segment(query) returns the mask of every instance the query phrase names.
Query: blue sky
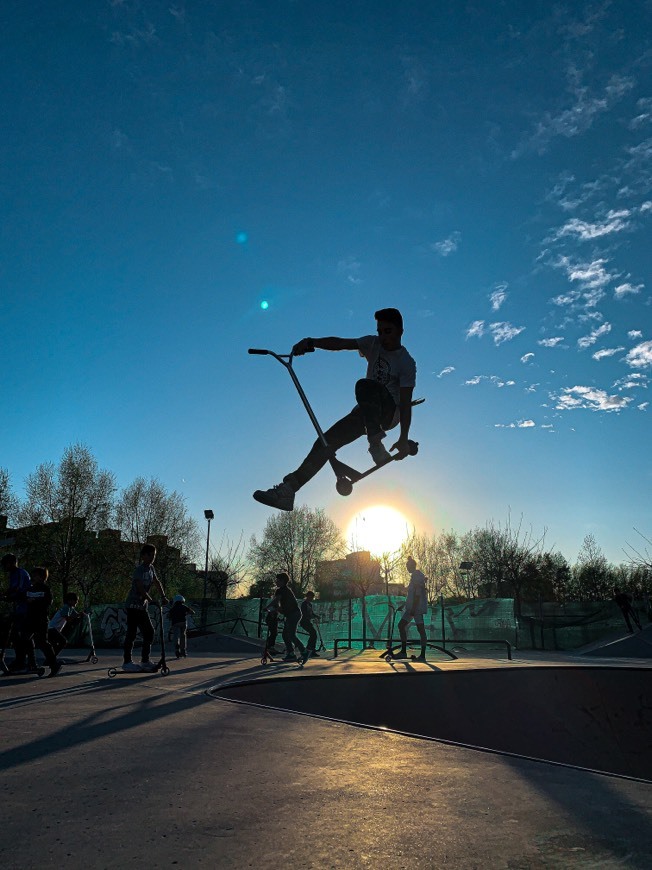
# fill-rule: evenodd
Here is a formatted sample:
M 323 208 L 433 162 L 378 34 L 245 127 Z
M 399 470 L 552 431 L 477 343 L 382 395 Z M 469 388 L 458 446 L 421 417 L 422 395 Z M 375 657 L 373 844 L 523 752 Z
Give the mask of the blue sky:
M 2 111 L 0 282 L 5 410 L 0 436 L 0 464 L 10 470 L 16 491 L 40 461 L 57 461 L 67 445 L 81 440 L 124 487 L 138 475 L 155 476 L 184 495 L 198 520 L 207 506 L 215 511 L 214 533 L 258 535 L 271 511 L 251 500 L 252 490 L 276 483 L 301 460 L 314 434 L 286 373 L 270 358 L 247 356 L 247 346 L 264 346 L 284 353 L 303 335 L 357 336 L 373 332 L 375 308 L 397 305 L 405 317 L 404 343 L 418 362 L 417 392 L 428 400 L 415 411 L 412 434 L 421 446 L 419 455 L 373 476 L 348 498 L 337 496 L 329 468 L 301 491 L 300 501 L 325 510 L 344 528 L 353 514 L 381 503 L 399 508 L 420 531 L 459 530 L 517 516 L 572 562 L 589 532 L 612 561 L 624 561 L 623 546 L 652 531 L 649 384 L 652 366 L 650 235 L 652 216 L 652 150 L 651 3 L 318 2 L 314 0 L 184 2 L 5 0 L 0 9 L 0 104 Z M 318 353 L 299 359 L 296 368 L 323 426 L 351 409 L 354 382 L 365 370 L 356 353 Z M 352 465 L 367 467 L 363 444 L 340 453 Z

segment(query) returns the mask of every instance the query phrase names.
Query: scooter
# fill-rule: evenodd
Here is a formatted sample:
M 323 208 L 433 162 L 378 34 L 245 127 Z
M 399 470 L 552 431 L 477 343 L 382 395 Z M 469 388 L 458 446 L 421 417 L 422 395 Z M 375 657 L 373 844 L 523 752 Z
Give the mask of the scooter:
M 85 615 L 87 624 L 87 628 L 89 635 L 90 645 L 90 649 L 87 657 L 86 662 L 90 662 L 93 664 L 98 664 L 98 659 L 96 652 L 94 642 L 93 632 L 90 612 L 86 612 Z
M 278 354 L 270 350 L 265 349 L 249 348 L 248 353 L 254 355 L 271 355 L 286 368 L 297 390 L 310 419 L 320 440 L 329 453 L 328 460 L 336 476 L 336 491 L 343 496 L 351 495 L 354 484 L 367 477 L 386 465 L 402 458 L 397 455 L 391 457 L 383 463 L 375 465 L 364 472 L 360 472 L 337 459 L 335 450 L 330 447 L 311 407 L 304 391 L 293 368 L 293 354 Z M 418 442 L 408 440 L 408 454 L 414 456 L 418 451 Z M 422 403 L 426 400 L 422 398 L 412 401 L 412 407 Z
M 111 679 L 119 674 L 153 674 L 160 671 L 162 676 L 166 676 L 171 672 L 166 662 L 166 657 L 164 633 L 163 622 L 163 604 L 159 601 L 156 605 L 159 613 L 160 641 L 161 645 L 161 656 L 159 660 L 155 665 L 154 670 L 140 671 L 130 671 L 126 672 L 113 667 L 106 672 Z

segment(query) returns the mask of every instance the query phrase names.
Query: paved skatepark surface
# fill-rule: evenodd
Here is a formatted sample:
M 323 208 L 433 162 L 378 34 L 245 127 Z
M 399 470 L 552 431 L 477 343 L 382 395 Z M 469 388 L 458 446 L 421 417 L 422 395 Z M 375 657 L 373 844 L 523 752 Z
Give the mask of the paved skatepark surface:
M 118 655 L 100 652 L 96 666 L 80 660 L 65 666 L 57 678 L 7 677 L 0 680 L 0 711 L 3 805 L 0 847 L 3 868 L 231 867 L 370 868 L 650 868 L 652 849 L 652 786 L 649 775 L 650 661 L 621 658 L 587 662 L 562 655 L 469 656 L 450 663 L 433 655 L 430 663 L 383 663 L 376 652 L 343 653 L 335 660 L 310 661 L 302 672 L 291 665 L 267 665 L 249 653 L 196 654 L 172 665 L 170 675 L 107 675 L 107 668 L 121 663 Z M 524 758 L 534 743 L 547 751 L 564 745 L 571 759 L 558 764 Z M 602 756 L 628 774 L 622 777 L 589 771 Z M 507 733 L 507 748 L 481 745 Z

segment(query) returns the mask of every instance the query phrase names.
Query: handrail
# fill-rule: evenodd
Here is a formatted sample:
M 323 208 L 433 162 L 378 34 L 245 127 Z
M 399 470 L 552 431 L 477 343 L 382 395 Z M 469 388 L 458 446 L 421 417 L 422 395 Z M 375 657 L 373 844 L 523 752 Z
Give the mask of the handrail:
M 458 644 L 496 644 L 505 645 L 508 660 L 512 661 L 512 646 L 510 642 L 506 640 L 494 639 L 467 639 L 456 637 L 453 642 L 446 640 L 447 646 L 454 646 Z M 347 649 L 351 649 L 351 643 L 355 642 L 359 643 L 363 642 L 364 638 L 354 638 L 344 637 L 335 639 L 334 644 L 334 659 L 338 654 L 338 649 L 340 644 L 347 643 Z M 436 638 L 427 642 L 428 648 L 435 648 L 447 654 L 449 654 L 445 647 L 441 647 L 436 644 L 445 642 L 440 639 Z M 417 646 L 421 644 L 421 639 L 410 639 L 406 643 L 411 646 Z M 387 655 L 387 647 L 380 657 Z M 390 648 L 395 648 L 395 644 Z

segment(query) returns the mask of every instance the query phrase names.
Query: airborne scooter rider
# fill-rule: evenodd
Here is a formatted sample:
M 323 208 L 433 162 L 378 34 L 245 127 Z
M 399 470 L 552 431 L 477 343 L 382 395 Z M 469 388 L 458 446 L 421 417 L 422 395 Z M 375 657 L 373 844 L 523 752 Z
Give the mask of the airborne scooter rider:
M 355 384 L 356 407 L 325 432 L 328 449 L 318 438 L 302 463 L 295 471 L 285 476 L 282 482 L 266 490 L 256 490 L 253 495 L 254 499 L 266 505 L 289 511 L 293 510 L 295 493 L 327 463 L 330 453 L 366 434 L 369 444 L 369 452 L 375 464 L 380 465 L 393 458 L 382 442 L 388 430 L 400 423 L 399 438 L 390 448 L 397 451 L 397 458 L 403 458 L 409 454 L 408 437 L 412 416 L 412 396 L 416 380 L 416 363 L 402 344 L 403 322 L 400 312 L 394 308 L 376 310 L 377 336 L 369 335 L 358 338 L 305 338 L 294 345 L 292 352 L 295 357 L 317 349 L 333 351 L 356 350 L 367 360 L 367 375 Z

